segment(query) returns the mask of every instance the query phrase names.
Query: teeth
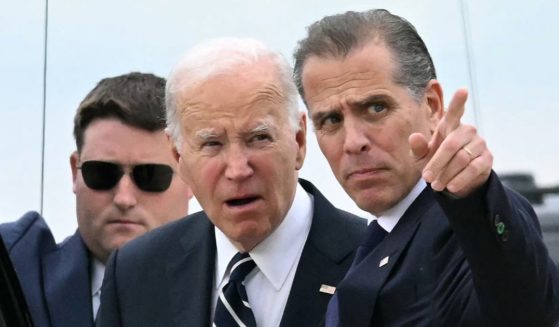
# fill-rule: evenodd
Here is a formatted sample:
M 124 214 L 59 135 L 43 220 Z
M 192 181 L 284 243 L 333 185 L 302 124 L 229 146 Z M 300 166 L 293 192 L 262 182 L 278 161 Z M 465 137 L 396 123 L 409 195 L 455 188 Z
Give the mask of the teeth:
M 238 206 L 247 204 L 254 201 L 257 198 L 253 197 L 248 197 L 250 198 L 236 199 L 227 201 L 228 205 L 233 206 Z

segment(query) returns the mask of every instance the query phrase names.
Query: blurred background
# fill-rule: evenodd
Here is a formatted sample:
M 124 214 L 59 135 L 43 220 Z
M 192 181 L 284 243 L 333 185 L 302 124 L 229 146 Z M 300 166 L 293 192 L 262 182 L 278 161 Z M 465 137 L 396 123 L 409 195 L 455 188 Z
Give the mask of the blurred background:
M 150 72 L 165 77 L 184 51 L 198 42 L 212 37 L 235 36 L 257 38 L 280 51 L 290 60 L 297 41 L 304 36 L 306 26 L 326 15 L 352 10 L 385 8 L 406 18 L 414 24 L 430 49 L 448 102 L 457 87 L 468 87 L 470 94 L 465 121 L 477 126 L 495 156 L 495 170 L 505 177 L 505 181 L 531 197 L 545 229 L 551 232 L 559 222 L 559 196 L 555 195 L 559 181 L 559 138 L 557 132 L 559 121 L 559 66 L 557 62 L 559 24 L 556 20 L 559 2 L 554 0 L 418 0 L 350 1 L 322 0 L 208 0 L 204 1 L 160 0 L 85 1 L 39 0 L 14 1 L 0 0 L 0 222 L 15 220 L 28 210 L 41 211 L 59 241 L 76 230 L 76 220 L 69 157 L 75 146 L 72 134 L 72 120 L 78 104 L 100 79 L 133 71 Z M 364 216 L 338 185 L 318 148 L 311 131 L 307 158 L 300 176 L 311 180 L 337 206 Z M 548 235 L 548 241 L 556 244 L 554 251 L 559 251 L 559 238 L 553 239 L 557 233 Z M 190 211 L 200 210 L 198 203 L 193 199 Z

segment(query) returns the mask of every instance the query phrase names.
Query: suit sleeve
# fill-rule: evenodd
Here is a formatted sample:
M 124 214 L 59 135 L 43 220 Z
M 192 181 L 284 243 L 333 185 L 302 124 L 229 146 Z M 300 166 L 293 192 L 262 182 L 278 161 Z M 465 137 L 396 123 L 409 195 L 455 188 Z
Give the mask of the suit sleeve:
M 543 242 L 536 214 L 530 204 L 523 197 L 503 186 L 493 171 L 488 182 L 474 194 L 464 199 L 452 199 L 438 193 L 436 198 L 446 215 L 470 266 L 475 290 L 472 294 L 476 297 L 482 314 L 493 326 L 552 326 L 559 317 L 559 274 L 549 255 Z
M 27 212 L 27 213 L 17 220 L 9 223 L 0 224 L 0 233 L 3 237 L 4 243 L 9 253 L 12 253 L 17 246 L 22 243 L 24 247 L 28 247 L 30 242 L 35 243 L 55 245 L 54 239 L 44 219 L 36 212 Z
M 96 321 L 96 327 L 112 327 L 123 326 L 121 318 L 120 308 L 117 291 L 116 268 L 117 262 L 118 250 L 115 250 L 109 259 L 106 268 L 101 291 L 101 303 Z

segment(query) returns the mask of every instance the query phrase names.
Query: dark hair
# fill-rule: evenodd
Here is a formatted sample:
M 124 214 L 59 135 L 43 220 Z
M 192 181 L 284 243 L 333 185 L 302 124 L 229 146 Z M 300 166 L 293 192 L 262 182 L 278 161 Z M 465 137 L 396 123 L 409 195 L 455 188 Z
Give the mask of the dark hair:
M 300 41 L 294 54 L 295 63 L 294 70 L 294 79 L 301 96 L 305 102 L 305 96 L 302 81 L 302 76 L 305 60 L 311 56 L 340 58 L 344 58 L 354 49 L 376 40 L 383 41 L 393 55 L 397 67 L 394 73 L 394 82 L 408 88 L 417 100 L 424 94 L 424 90 L 430 80 L 436 78 L 435 67 L 425 44 L 412 24 L 403 18 L 392 14 L 388 11 L 383 9 L 376 9 L 362 12 L 354 12 L 350 11 L 342 14 L 328 16 L 314 23 L 307 28 L 308 36 Z
M 151 74 L 133 72 L 128 74 L 102 79 L 80 104 L 77 110 L 74 120 L 74 135 L 78 152 L 81 152 L 84 142 L 84 133 L 89 124 L 96 119 L 103 119 L 114 118 L 127 125 L 150 131 L 155 131 L 164 129 L 166 125 L 164 100 L 165 84 L 165 79 Z

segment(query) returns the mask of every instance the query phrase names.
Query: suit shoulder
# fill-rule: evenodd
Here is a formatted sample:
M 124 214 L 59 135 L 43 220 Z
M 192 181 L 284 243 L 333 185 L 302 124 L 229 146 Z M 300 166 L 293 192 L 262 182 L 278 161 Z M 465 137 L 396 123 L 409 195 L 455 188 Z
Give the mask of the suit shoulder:
M 119 251 L 119 258 L 128 255 L 128 253 L 133 253 L 133 255 L 140 253 L 147 255 L 156 254 L 161 252 L 178 243 L 179 240 L 184 237 L 193 237 L 197 235 L 201 235 L 205 233 L 211 224 L 203 212 L 196 212 L 173 222 L 168 223 L 152 230 L 141 236 L 132 240 L 123 246 Z
M 358 216 L 349 212 L 336 208 L 339 215 L 342 219 L 342 222 L 348 225 L 358 227 L 356 228 L 362 229 L 362 228 L 367 226 L 367 219 Z
M 347 235 L 351 237 L 355 237 L 359 242 L 366 233 L 367 223 L 367 219 L 358 216 L 354 214 L 348 212 L 341 209 L 336 208 L 337 214 L 332 216 L 339 218 L 337 219 L 332 219 L 332 223 L 336 226 L 342 230 L 344 230 Z
M 315 206 L 314 216 L 309 235 L 309 241 L 318 249 L 329 256 L 336 262 L 341 262 L 344 258 L 348 258 L 362 241 L 366 234 L 367 222 L 366 220 L 350 213 L 334 207 L 320 206 Z
M 9 252 L 13 252 L 14 248 L 21 247 L 29 248 L 31 246 L 36 245 L 37 247 L 45 250 L 56 246 L 54 238 L 50 229 L 44 219 L 38 212 L 30 211 L 14 222 L 5 223 L 0 225 L 0 233 Z

